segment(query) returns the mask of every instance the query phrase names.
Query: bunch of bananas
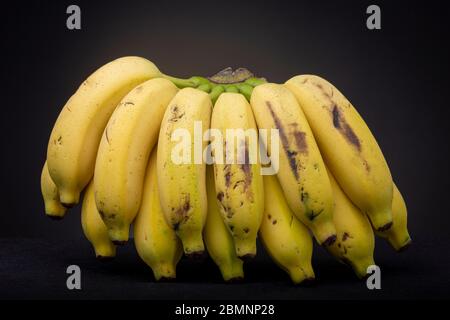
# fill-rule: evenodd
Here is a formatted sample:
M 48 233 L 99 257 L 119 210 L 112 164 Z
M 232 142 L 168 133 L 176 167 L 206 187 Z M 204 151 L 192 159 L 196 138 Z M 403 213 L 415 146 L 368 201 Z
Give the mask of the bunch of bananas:
M 179 79 L 161 73 L 153 63 L 141 57 L 124 57 L 106 64 L 87 78 L 63 108 L 51 133 L 41 179 L 41 187 L 47 216 L 57 219 L 63 218 L 67 209 L 77 204 L 84 189 L 81 219 L 83 232 L 100 260 L 116 256 L 116 247 L 127 243 L 132 223 L 136 250 L 144 262 L 150 266 L 157 280 L 176 278 L 176 264 L 182 256 L 195 257 L 203 256 L 206 250 L 219 268 L 225 281 L 244 278 L 243 263 L 255 256 L 258 236 L 269 254 L 278 265 L 288 273 L 294 283 L 315 279 L 311 262 L 313 243 L 312 237 L 340 261 L 352 267 L 358 277 L 364 277 L 368 266 L 373 265 L 374 233 L 388 240 L 395 250 L 402 250 L 411 243 L 407 228 L 407 212 L 403 198 L 393 182 L 388 166 L 376 141 L 366 124 L 349 101 L 331 84 L 318 76 L 304 75 L 294 77 L 283 84 L 268 83 L 245 69 L 232 70 L 228 68 L 209 78 L 197 77 Z M 212 163 L 208 164 L 189 152 L 181 163 L 172 161 L 181 129 L 195 137 L 189 144 L 194 150 L 196 143 L 206 150 L 215 143 Z M 244 130 L 277 129 L 277 141 L 264 142 L 255 135 L 256 145 L 248 135 L 238 136 L 236 142 L 228 140 L 221 144 L 206 133 L 209 129 L 226 136 L 229 129 Z M 264 148 L 271 157 L 275 155 L 275 144 L 279 145 L 277 175 L 263 175 L 259 149 Z M 244 149 L 244 158 L 234 162 L 218 161 L 222 156 L 237 158 Z

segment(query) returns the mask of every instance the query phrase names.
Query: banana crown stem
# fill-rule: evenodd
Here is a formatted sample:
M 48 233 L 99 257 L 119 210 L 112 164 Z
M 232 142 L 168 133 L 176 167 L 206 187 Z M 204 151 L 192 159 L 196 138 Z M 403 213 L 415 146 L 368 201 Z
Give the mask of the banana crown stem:
M 254 74 L 245 68 L 240 68 L 233 70 L 230 66 L 210 77 L 195 76 L 185 79 L 162 74 L 162 77 L 169 80 L 179 88 L 196 88 L 209 94 L 214 104 L 222 92 L 234 92 L 243 94 L 249 101 L 250 99 L 253 88 L 259 85 L 267 82 L 265 78 L 259 78 L 254 76 Z

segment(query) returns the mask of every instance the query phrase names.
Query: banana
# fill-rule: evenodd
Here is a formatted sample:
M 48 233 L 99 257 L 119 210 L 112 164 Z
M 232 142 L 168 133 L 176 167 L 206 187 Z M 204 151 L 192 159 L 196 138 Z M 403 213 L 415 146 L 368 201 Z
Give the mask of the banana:
M 412 241 L 407 228 L 407 208 L 404 200 L 400 192 L 394 182 L 393 187 L 392 216 L 393 216 L 393 226 L 389 230 L 382 232 L 376 231 L 376 234 L 381 237 L 386 239 L 395 250 L 399 252 L 404 250 L 410 245 Z
M 326 246 L 332 244 L 336 238 L 336 230 L 333 224 L 333 202 L 332 191 L 326 169 L 313 135 L 306 119 L 295 97 L 287 88 L 282 85 L 270 83 L 265 83 L 254 88 L 251 97 L 251 104 L 259 129 L 278 129 L 281 148 L 279 156 L 279 167 L 278 178 L 290 208 L 301 222 L 307 226 L 313 233 L 318 243 Z M 266 148 L 270 153 L 271 148 L 269 144 Z
M 158 189 L 156 168 L 157 150 L 155 149 L 151 155 L 145 176 L 142 203 L 134 223 L 134 239 L 136 250 L 143 261 L 150 266 L 153 271 L 156 280 L 172 279 L 176 278 L 176 266 L 182 255 L 182 245 L 175 233 L 166 222 L 161 208 Z
M 41 177 L 41 190 L 44 202 L 45 208 L 45 212 L 48 217 L 58 220 L 63 218 L 67 209 L 60 203 L 59 196 L 58 190 L 56 186 L 50 176 L 48 171 L 47 162 L 45 162 L 42 170 Z
M 274 174 L 273 176 L 264 176 L 265 200 L 265 214 L 259 232 L 260 239 L 268 253 L 277 264 L 290 275 L 293 282 L 298 284 L 306 280 L 307 281 L 315 279 L 315 275 L 311 263 L 313 247 L 313 242 L 308 230 L 302 223 L 295 218 L 287 203 L 277 178 Z
M 50 136 L 47 153 L 47 159 L 50 175 L 58 188 L 61 203 L 67 206 L 72 206 L 78 203 L 81 190 L 86 186 L 91 179 L 94 172 L 95 162 L 98 147 L 104 128 L 113 111 L 122 98 L 135 86 L 151 78 L 159 76 L 160 72 L 152 62 L 140 57 L 123 57 L 107 64 L 96 71 L 84 81 L 77 91 L 68 101 L 60 113 Z
M 223 93 L 219 97 L 214 106 L 211 122 L 211 129 L 219 130 L 223 138 L 223 143 L 220 147 L 223 151 L 223 159 L 218 159 L 217 150 L 214 150 L 216 160 L 214 164 L 216 196 L 220 204 L 220 210 L 225 223 L 230 231 L 234 240 L 237 256 L 244 258 L 250 258 L 256 256 L 256 238 L 262 220 L 264 209 L 264 193 L 263 182 L 257 153 L 258 149 L 257 128 L 250 105 L 242 94 L 234 93 Z M 233 156 L 233 163 L 227 160 L 227 156 Z M 252 155 L 255 163 L 250 163 Z M 228 133 L 236 134 L 228 136 Z M 240 136 L 238 130 L 242 132 Z
M 96 257 L 101 260 L 115 257 L 116 253 L 116 248 L 109 238 L 107 229 L 102 219 L 101 218 L 96 206 L 94 192 L 94 185 L 92 181 L 86 189 L 82 205 L 81 216 L 81 222 L 83 231 L 86 237 L 92 245 L 95 251 Z
M 147 81 L 135 88 L 124 97 L 113 113 L 104 131 L 98 151 L 94 177 L 95 196 L 98 209 L 107 227 L 110 239 L 116 244 L 124 244 L 128 239 L 130 225 L 137 213 L 141 202 L 143 185 L 145 173 L 151 151 L 157 141 L 161 121 L 167 106 L 178 90 L 174 84 L 168 80 L 161 78 L 155 78 Z
M 392 215 L 391 211 L 392 197 L 392 178 L 386 161 L 372 133 L 351 103 L 331 84 L 318 76 L 308 75 L 300 75 L 287 81 L 286 85 L 295 95 L 310 124 L 326 164 L 346 194 L 362 211 L 368 215 L 374 228 L 380 231 L 389 229 L 392 225 Z
M 333 218 L 337 231 L 337 239 L 335 243 L 327 248 L 330 253 L 342 262 L 352 267 L 357 276 L 360 278 L 366 277 L 368 267 L 375 264 L 373 257 L 375 242 L 371 224 L 366 215 L 359 210 L 348 198 L 344 193 L 330 172 L 328 172 L 333 191 L 335 202 L 335 208 Z
M 202 157 L 202 152 L 206 147 L 207 142 L 202 140 L 205 131 L 209 128 L 212 105 L 211 99 L 207 93 L 193 88 L 184 88 L 178 92 L 169 104 L 162 120 L 158 143 L 157 167 L 158 185 L 160 192 L 161 205 L 167 222 L 176 232 L 183 244 L 184 253 L 188 256 L 195 257 L 203 255 L 204 247 L 202 232 L 206 220 L 207 208 L 207 198 L 205 180 L 205 173 L 206 167 L 204 162 L 195 156 L 194 144 L 196 140 L 201 140 L 196 144 L 202 147 L 198 156 Z
M 205 226 L 203 234 L 207 250 L 210 256 L 219 268 L 221 272 L 222 276 L 225 281 L 232 281 L 239 280 L 244 278 L 243 266 L 243 262 L 237 257 L 232 236 L 223 221 L 216 197 L 213 166 L 209 165 L 207 168 L 207 175 L 206 179 L 208 202 L 208 212 Z

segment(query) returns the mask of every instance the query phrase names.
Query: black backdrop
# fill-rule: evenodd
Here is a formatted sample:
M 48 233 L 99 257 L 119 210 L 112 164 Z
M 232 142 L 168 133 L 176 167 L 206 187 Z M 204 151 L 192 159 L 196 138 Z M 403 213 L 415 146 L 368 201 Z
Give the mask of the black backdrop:
M 62 222 L 51 221 L 44 216 L 39 184 L 39 178 L 52 125 L 65 102 L 87 75 L 106 62 L 123 55 L 140 55 L 152 60 L 165 73 L 182 77 L 193 75 L 210 75 L 227 66 L 243 66 L 274 82 L 282 82 L 296 74 L 313 73 L 323 76 L 335 84 L 353 102 L 376 136 L 409 209 L 409 228 L 415 244 L 428 243 L 427 252 L 436 252 L 432 259 L 437 264 L 448 263 L 450 213 L 448 208 L 449 186 L 448 102 L 449 86 L 448 12 L 443 1 L 414 2 L 410 1 L 229 1 L 225 3 L 194 1 L 22 1 L 1 4 L 2 50 L 1 160 L 2 202 L 0 217 L 0 237 L 4 239 L 33 238 L 52 243 L 69 242 L 82 238 L 78 207 L 71 210 Z M 66 7 L 74 2 L 82 8 L 82 30 L 72 32 L 66 28 Z M 366 28 L 366 7 L 373 2 L 381 7 L 383 29 L 371 31 Z M 1 259 L 6 261 L 10 258 L 3 252 Z

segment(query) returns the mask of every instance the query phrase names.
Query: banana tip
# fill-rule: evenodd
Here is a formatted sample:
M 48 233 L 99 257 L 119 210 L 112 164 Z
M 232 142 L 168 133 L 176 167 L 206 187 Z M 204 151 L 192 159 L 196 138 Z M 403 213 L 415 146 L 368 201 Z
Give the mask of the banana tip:
M 403 252 L 407 250 L 411 245 L 412 244 L 412 240 L 410 237 L 402 246 L 397 249 L 397 252 Z
M 123 245 L 127 244 L 128 241 L 126 240 L 112 240 L 112 242 L 114 245 L 121 246 L 125 246 Z
M 185 253 L 185 255 L 188 259 L 197 261 L 204 260 L 206 257 L 206 255 L 205 251 L 194 251 L 196 252 Z
M 392 221 L 384 225 L 377 229 L 377 231 L 382 232 L 384 232 L 388 230 L 392 227 L 393 223 Z
M 309 287 L 315 285 L 316 281 L 315 277 L 309 277 L 305 278 L 301 283 L 298 284 L 302 286 Z
M 254 259 L 254 258 L 256 255 L 252 253 L 249 253 L 245 254 L 239 257 L 243 262 L 247 262 L 253 259 Z

